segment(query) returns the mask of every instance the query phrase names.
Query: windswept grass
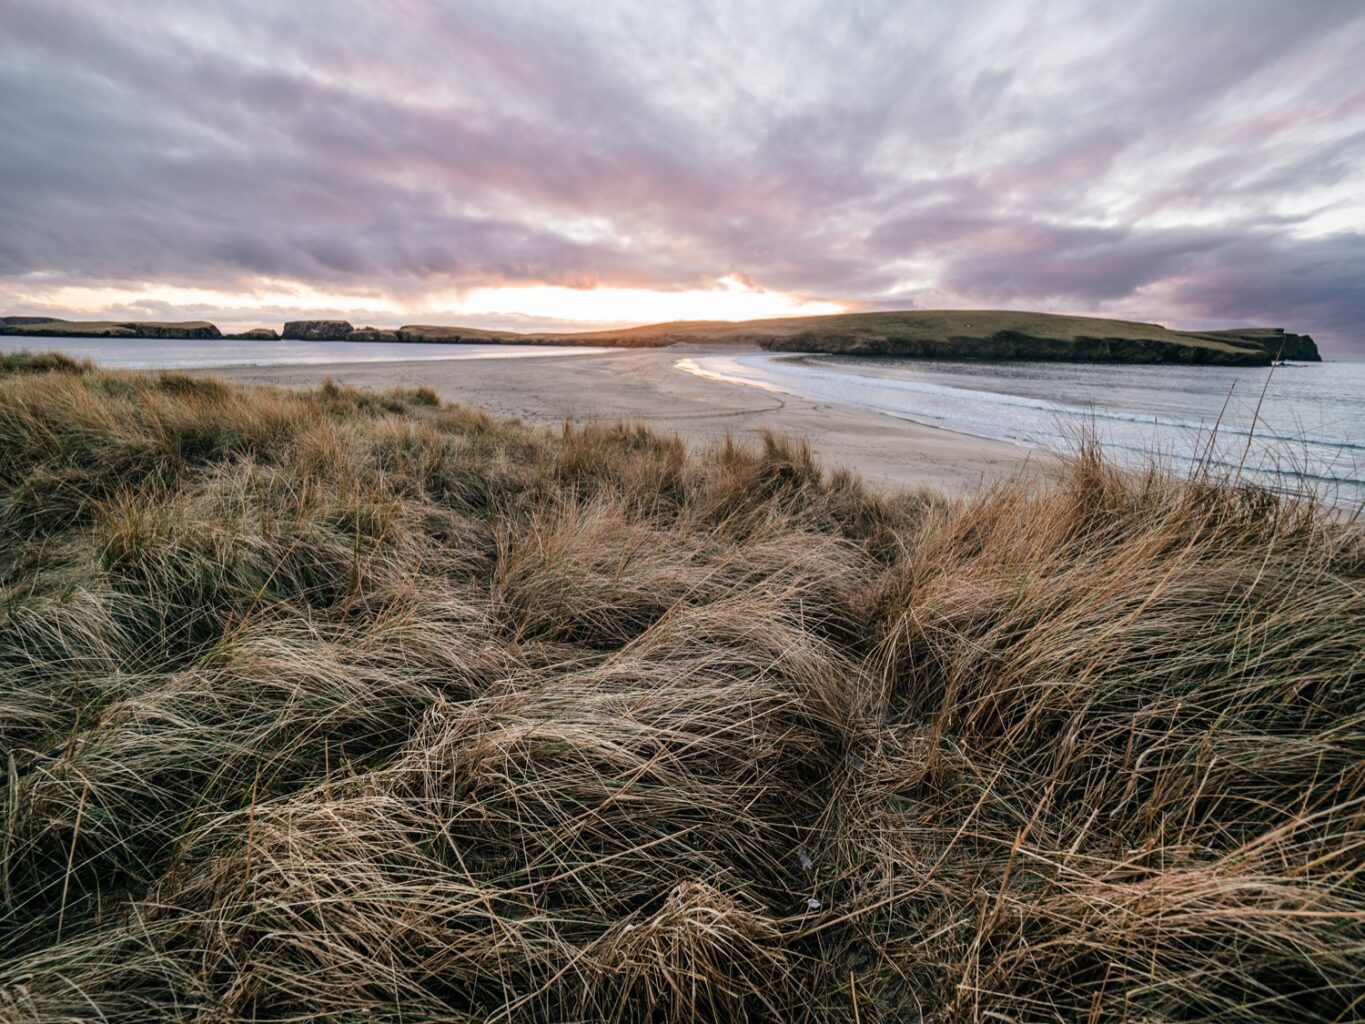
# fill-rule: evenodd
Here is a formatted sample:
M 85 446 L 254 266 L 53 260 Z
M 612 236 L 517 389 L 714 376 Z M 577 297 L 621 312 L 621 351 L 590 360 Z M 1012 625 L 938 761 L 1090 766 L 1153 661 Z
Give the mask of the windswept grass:
M 1354 1020 L 1365 1016 L 1365 545 L 1356 526 L 1249 487 L 1119 473 L 1085 450 L 1054 483 L 1013 482 L 969 501 L 872 494 L 846 474 L 824 474 L 801 444 L 776 438 L 689 457 L 678 441 L 626 426 L 545 431 L 439 403 L 431 392 L 243 390 L 205 377 L 119 375 L 54 357 L 5 357 L 0 383 L 0 1021 L 727 1021 Z

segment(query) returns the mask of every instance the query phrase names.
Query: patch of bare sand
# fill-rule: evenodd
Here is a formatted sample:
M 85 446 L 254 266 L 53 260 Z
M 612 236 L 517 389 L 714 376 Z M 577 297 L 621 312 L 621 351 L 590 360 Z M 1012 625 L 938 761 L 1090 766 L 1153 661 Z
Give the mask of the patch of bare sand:
M 692 353 L 725 354 L 723 349 L 676 346 L 662 349 L 629 349 L 600 354 L 549 355 L 526 359 L 467 359 L 443 361 L 408 361 L 226 369 L 213 372 L 229 379 L 311 388 L 328 377 L 342 384 L 376 389 L 429 386 L 447 400 L 480 407 L 495 415 L 548 424 L 602 420 L 638 421 L 683 437 L 691 446 L 702 447 L 729 435 L 753 439 L 768 430 L 807 438 L 826 467 L 846 466 L 877 485 L 961 494 L 1018 472 L 1046 472 L 1052 458 L 1012 445 L 932 428 L 871 411 L 776 394 L 733 383 L 705 379 L 675 368 L 674 363 Z

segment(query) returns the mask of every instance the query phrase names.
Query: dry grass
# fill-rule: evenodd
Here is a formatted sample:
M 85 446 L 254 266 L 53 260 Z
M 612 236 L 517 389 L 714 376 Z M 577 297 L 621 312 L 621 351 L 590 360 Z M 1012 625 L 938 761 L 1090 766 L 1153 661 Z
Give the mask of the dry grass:
M 0 377 L 0 1021 L 721 1021 L 1354 1020 L 1365 1016 L 1365 704 L 1361 700 L 1365 551 L 1357 527 L 1250 488 L 1116 472 L 1087 450 L 1054 485 L 1014 483 L 966 502 L 874 495 L 783 439 L 688 458 L 679 443 L 630 426 L 544 431 L 437 403 L 433 394 L 242 390 L 203 377 L 117 375 L 54 357 L 6 357 Z

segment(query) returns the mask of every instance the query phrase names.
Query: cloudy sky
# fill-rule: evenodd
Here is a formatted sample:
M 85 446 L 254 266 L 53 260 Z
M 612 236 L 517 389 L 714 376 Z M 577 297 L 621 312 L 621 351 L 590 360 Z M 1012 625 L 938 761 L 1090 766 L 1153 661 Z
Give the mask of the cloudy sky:
M 862 309 L 984 307 L 1106 313 L 1188 327 L 1266 323 L 1314 333 L 1329 351 L 1365 354 L 1365 9 L 1362 0 L 1224 0 L 925 2 L 475 2 L 471 0 L 214 0 L 0 0 L 0 313 L 209 319 L 230 327 L 321 314 L 381 325 L 428 321 L 531 328 Z

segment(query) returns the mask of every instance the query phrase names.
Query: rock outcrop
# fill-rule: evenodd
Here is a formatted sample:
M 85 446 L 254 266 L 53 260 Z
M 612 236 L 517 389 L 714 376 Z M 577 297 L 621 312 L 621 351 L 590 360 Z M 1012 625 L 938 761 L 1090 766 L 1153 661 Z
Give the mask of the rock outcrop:
M 1002 331 L 983 337 L 949 337 L 934 339 L 842 334 L 830 332 L 807 332 L 782 338 L 764 339 L 759 343 L 766 349 L 782 351 L 914 358 L 1004 361 L 1081 362 L 1144 364 L 1268 365 L 1274 358 L 1261 347 L 1251 345 L 1221 348 L 1199 347 L 1166 340 L 1082 336 L 1066 340 L 1033 336 L 1019 331 Z
M 211 323 L 200 321 L 177 323 L 139 322 L 124 322 L 116 325 L 131 330 L 134 337 L 178 339 L 216 339 L 222 337 L 219 327 Z
M 304 320 L 284 323 L 281 338 L 291 340 L 347 340 L 354 329 L 353 324 L 343 320 Z
M 445 343 L 450 344 L 489 343 L 534 340 L 527 336 L 519 336 L 510 333 L 455 326 L 427 325 L 405 325 L 396 330 L 397 340 L 407 343 Z
M 1321 362 L 1321 356 L 1311 336 L 1285 332 L 1284 328 L 1240 328 L 1205 332 L 1210 336 L 1251 342 L 1266 350 L 1272 359 L 1311 362 Z
M 255 328 L 244 331 L 226 335 L 224 337 L 229 339 L 240 340 L 279 340 L 279 334 L 274 329 L 268 328 Z
M 391 329 L 381 329 L 368 326 L 352 330 L 346 340 L 353 342 L 400 342 L 399 332 Z

